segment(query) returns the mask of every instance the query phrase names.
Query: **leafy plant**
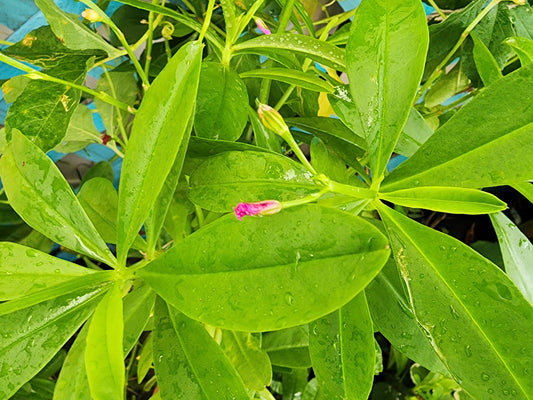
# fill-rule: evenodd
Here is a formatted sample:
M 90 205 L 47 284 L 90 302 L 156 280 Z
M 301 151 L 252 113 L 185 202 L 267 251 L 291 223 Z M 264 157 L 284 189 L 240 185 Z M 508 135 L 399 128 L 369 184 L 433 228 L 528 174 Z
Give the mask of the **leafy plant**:
M 421 1 L 366 0 L 356 9 L 313 22 L 308 12 L 312 3 L 215 0 L 164 5 L 129 0 L 110 18 L 103 3 L 85 0 L 84 21 L 60 9 L 50 0 L 36 1 L 50 23 L 1 51 L 0 60 L 27 73 L 4 82 L 2 89 L 11 106 L 6 119 L 0 168 L 3 186 L 2 215 L 12 231 L 0 245 L 0 399 L 349 399 L 419 398 L 430 399 L 532 399 L 533 348 L 528 340 L 533 329 L 531 243 L 502 213 L 507 204 L 483 188 L 511 185 L 533 201 L 533 122 L 532 9 L 522 2 L 476 0 L 448 15 L 430 0 L 443 20 L 428 25 Z M 490 214 L 501 243 L 505 271 L 464 243 L 413 218 L 415 210 L 471 215 Z M 123 162 L 117 194 L 108 162 L 95 165 L 75 191 L 46 153 L 53 148 L 72 152 L 96 141 L 112 149 Z M 104 70 L 95 90 L 83 85 L 87 72 L 99 66 Z M 49 255 L 52 241 L 79 259 L 73 263 Z M 92 103 L 106 125 L 101 137 L 92 125 L 88 103 Z M 112 33 L 112 45 L 94 29 L 99 22 Z M 140 31 L 137 17 L 144 16 L 147 28 Z M 409 157 L 395 169 L 391 166 L 402 156 Z M 133 53 L 146 44 L 140 60 Z

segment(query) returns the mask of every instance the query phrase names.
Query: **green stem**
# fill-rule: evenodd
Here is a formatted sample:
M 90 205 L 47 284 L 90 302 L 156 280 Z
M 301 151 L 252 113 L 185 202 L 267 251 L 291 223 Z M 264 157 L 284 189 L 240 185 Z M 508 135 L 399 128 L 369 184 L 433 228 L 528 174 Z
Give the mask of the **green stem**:
M 279 21 L 278 28 L 276 32 L 277 33 L 281 33 L 285 32 L 289 22 L 293 11 L 296 0 L 287 0 L 287 1 L 284 6 L 281 16 L 279 17 Z
M 150 86 L 148 78 L 134 53 L 132 48 L 128 43 L 123 33 L 112 20 L 112 19 L 107 16 L 103 10 L 90 0 L 79 0 L 85 5 L 90 8 L 98 14 L 101 20 L 104 24 L 108 25 L 115 34 L 129 56 L 142 82 L 144 90 L 146 90 Z
M 299 199 L 288 201 L 281 202 L 282 205 L 282 209 L 288 208 L 313 202 L 317 200 L 325 194 L 329 192 L 330 192 L 329 188 L 325 186 L 320 192 L 314 193 Z
M 110 104 L 130 113 L 135 113 L 134 109 L 128 105 L 110 96 L 104 92 L 95 90 L 67 81 L 48 75 L 12 58 L 7 56 L 0 52 L 0 61 L 28 73 L 27 77 L 30 79 L 40 79 L 51 82 L 60 84 L 80 90 Z
M 443 73 L 444 69 L 456 52 L 460 47 L 472 31 L 477 25 L 493 8 L 499 4 L 503 0 L 492 0 L 480 13 L 467 27 L 463 32 L 457 42 L 452 49 L 435 69 L 427 80 L 424 84 L 419 90 L 415 99 L 414 103 L 416 103 L 433 84 L 440 76 Z
M 203 25 L 198 40 L 200 42 L 202 42 L 206 34 L 211 21 L 212 16 L 215 3 L 215 0 L 209 0 L 208 6 L 205 17 Z
M 125 148 L 128 142 L 128 137 L 126 132 L 122 115 L 119 110 L 117 114 L 117 121 L 122 138 L 123 142 L 119 140 L 115 139 L 121 144 L 122 148 L 122 150 L 125 150 Z M 117 97 L 114 85 L 113 84 L 111 78 L 107 69 L 106 66 L 103 66 L 104 73 L 108 82 L 109 87 L 113 96 L 113 97 Z
M 16 43 L 8 42 L 10 41 L 1 40 L 0 38 L 0 45 L 2 45 L 11 46 L 15 44 Z
M 154 28 L 154 17 L 155 13 L 150 10 L 148 18 L 148 35 L 146 45 L 146 59 L 144 69 L 146 76 L 149 76 L 150 65 L 152 58 L 153 34 Z M 159 0 L 152 0 L 152 4 L 157 4 Z
M 297 157 L 308 170 L 314 175 L 318 174 L 317 173 L 316 171 L 309 162 L 298 145 L 290 132 L 289 130 L 288 132 L 280 136 L 287 142 Z
M 327 182 L 330 191 L 336 193 L 345 195 L 359 199 L 375 199 L 377 195 L 377 191 L 375 190 L 364 188 L 348 185 L 333 181 Z
M 434 0 L 428 0 L 428 1 L 430 4 L 435 10 L 443 19 L 444 21 L 447 17 L 446 14 L 442 11 L 440 7 L 436 4 Z

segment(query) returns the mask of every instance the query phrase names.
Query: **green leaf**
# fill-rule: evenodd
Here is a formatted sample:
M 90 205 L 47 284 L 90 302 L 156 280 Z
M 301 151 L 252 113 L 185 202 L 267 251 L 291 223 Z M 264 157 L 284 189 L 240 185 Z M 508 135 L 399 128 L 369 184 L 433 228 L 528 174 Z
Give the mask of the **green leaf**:
M 520 231 L 518 227 L 514 224 L 502 213 L 489 215 L 499 240 L 506 271 L 515 284 L 521 291 L 526 299 L 533 305 L 533 270 L 531 267 L 533 264 L 533 247 L 527 237 Z
M 334 87 L 330 83 L 310 73 L 284 68 L 263 68 L 247 71 L 239 74 L 241 78 L 260 78 L 276 80 L 300 87 L 304 89 L 320 92 L 333 93 Z
M 530 201 L 529 202 L 533 203 L 533 187 L 531 183 L 529 182 L 526 182 L 522 183 L 516 183 L 511 186 Z
M 507 205 L 495 196 L 477 189 L 472 189 L 452 187 L 419 187 L 378 194 L 379 198 L 403 206 L 414 208 L 421 208 L 448 213 L 467 214 L 484 214 L 497 212 L 506 209 Z
M 0 242 L 0 301 L 4 301 L 26 296 L 31 293 L 41 290 L 72 279 L 81 276 L 95 272 L 88 269 L 18 244 L 6 242 Z
M 302 197 L 321 190 L 313 181 L 311 174 L 300 164 L 282 155 L 263 152 L 236 152 L 232 151 L 219 154 L 209 158 L 196 169 L 191 177 L 188 195 L 190 200 L 201 207 L 213 211 L 220 212 L 231 211 L 239 202 L 252 202 L 271 199 L 281 201 Z
M 79 201 L 86 213 L 105 242 L 114 244 L 117 243 L 117 229 L 116 224 L 118 213 L 118 195 L 113 185 L 110 180 L 103 178 L 97 177 L 91 179 L 84 183 L 77 195 Z M 136 236 L 132 247 L 144 251 L 146 248 L 146 243 L 142 237 Z
M 124 383 L 125 369 L 122 344 L 124 327 L 123 322 L 123 306 L 120 288 L 120 283 L 116 283 L 106 294 L 96 308 L 89 325 L 86 341 L 87 346 L 85 352 L 85 366 L 92 398 L 96 400 L 122 399 L 124 395 Z
M 142 345 L 142 348 L 140 352 L 137 367 L 137 382 L 140 383 L 144 380 L 153 363 L 153 334 L 151 333 L 147 338 Z
M 421 3 L 416 0 L 401 1 L 379 0 L 366 0 L 359 7 L 353 21 L 351 34 L 346 49 L 347 72 L 350 82 L 350 87 L 355 106 L 359 113 L 365 137 L 371 157 L 370 164 L 373 175 L 377 177 L 382 175 L 391 154 L 406 121 L 422 76 L 429 39 L 425 14 Z
M 531 143 L 531 137 L 533 130 L 533 116 L 525 111 L 533 106 L 533 97 L 528 95 L 533 91 L 533 65 L 527 65 L 508 75 L 489 86 L 463 107 L 446 123 L 433 134 L 415 154 L 391 173 L 382 184 L 382 190 L 390 191 L 417 186 L 452 186 L 478 188 L 501 185 L 523 181 L 533 178 L 533 147 Z
M 155 300 L 155 294 L 148 285 L 139 285 L 124 297 L 123 310 L 124 329 L 123 342 L 123 352 L 125 358 L 138 341 L 152 313 Z
M 15 130 L 12 139 L 6 148 L 0 162 L 0 173 L 10 204 L 25 221 L 29 225 L 46 236 L 66 247 L 114 266 L 116 262 L 113 256 L 83 210 L 67 182 L 53 163 L 40 149 L 27 138 Z
M 266 351 L 262 350 L 260 344 L 258 337 L 250 333 L 225 330 L 222 335 L 222 339 L 221 346 L 226 356 L 231 362 L 241 377 L 246 387 L 253 390 L 260 391 L 272 382 L 272 369 L 269 358 Z
M 84 175 L 82 179 L 80 184 L 80 188 L 87 182 L 92 179 L 97 177 L 106 179 L 113 183 L 114 179 L 114 174 L 113 167 L 111 163 L 107 161 L 100 161 L 93 165 Z M 118 196 L 117 199 L 118 202 Z
M 363 220 L 334 209 L 312 205 L 287 209 L 278 214 L 262 218 L 249 217 L 239 221 L 232 215 L 223 217 L 192 234 L 138 272 L 139 276 L 150 284 L 159 295 L 190 317 L 212 325 L 234 330 L 253 331 L 273 330 L 303 324 L 326 314 L 345 304 L 371 281 L 386 261 L 388 254 L 386 240 L 378 230 Z M 253 313 L 248 312 L 252 303 Z
M 63 140 L 74 112 L 77 107 L 81 97 L 81 91 L 62 84 L 40 80 L 31 80 L 9 109 L 6 118 L 6 132 L 9 136 L 15 128 L 19 130 L 45 152 L 53 148 Z M 81 85 L 85 79 L 88 69 L 93 65 L 94 57 L 86 56 L 70 55 L 61 59 L 63 61 L 53 68 L 45 71 L 47 74 Z
M 515 51 L 519 58 L 522 66 L 529 64 L 533 62 L 533 40 L 527 38 L 521 37 L 510 37 L 504 41 Z
M 224 400 L 249 400 L 248 395 L 242 381 L 222 350 L 201 324 L 188 318 L 177 310 L 168 307 L 161 299 L 157 299 L 155 314 L 156 322 L 154 332 L 154 364 L 162 399 L 184 398 L 189 399 Z
M 312 363 L 309 352 L 309 326 L 306 324 L 271 332 L 267 332 L 262 335 L 262 339 L 261 348 L 267 352 L 272 365 L 290 368 L 307 368 L 312 366 Z
M 305 56 L 335 69 L 344 71 L 346 67 L 345 60 L 345 55 L 343 50 L 329 43 L 307 36 L 288 33 L 278 34 L 264 35 L 238 44 L 233 47 L 235 55 L 240 54 L 264 54 L 270 50 L 287 50 L 293 53 Z
M 78 15 L 67 13 L 62 10 L 51 0 L 36 0 L 35 3 L 42 11 L 56 36 L 68 47 L 72 49 L 99 49 L 105 51 L 110 58 L 116 58 L 122 55 L 120 51 L 107 43 L 103 38 L 92 31 L 81 22 Z
M 429 340 L 456 381 L 475 398 L 498 399 L 512 393 L 516 399 L 529 399 L 533 389 L 533 382 L 527 374 L 533 367 L 533 347 L 530 343 L 529 334 L 533 328 L 533 309 L 509 278 L 495 265 L 459 241 L 415 222 L 379 203 L 378 209 L 390 236 L 393 252 L 409 296 L 410 305 L 417 321 L 424 330 Z
M 474 42 L 473 55 L 477 70 L 485 86 L 487 86 L 503 77 L 503 75 L 497 62 L 488 48 L 479 37 L 478 35 L 472 32 L 471 36 Z
M 212 62 L 202 63 L 194 121 L 194 127 L 197 136 L 210 139 L 218 139 L 234 141 L 240 137 L 246 124 L 248 115 L 247 109 L 248 105 L 248 96 L 245 84 L 235 71 L 221 64 Z
M 281 153 L 281 144 L 279 136 L 273 132 L 264 127 L 257 113 L 253 108 L 249 107 L 249 119 L 253 129 L 254 135 L 254 140 L 258 147 L 274 152 Z
M 7 400 L 25 383 L 42 369 L 62 347 L 88 317 L 96 305 L 96 301 L 100 298 L 103 288 L 81 289 L 9 314 L 0 316 L 0 399 Z
M 396 349 L 410 359 L 430 370 L 445 375 L 449 374 L 446 368 L 442 363 L 428 340 L 421 326 L 416 321 L 403 287 L 394 260 L 391 258 L 381 271 L 365 290 L 373 322 L 376 328 L 392 345 Z
M 196 42 L 192 42 L 180 48 L 164 69 L 152 83 L 143 100 L 134 120 L 131 135 L 123 165 L 119 191 L 118 235 L 117 246 L 119 262 L 124 265 L 128 250 L 156 200 L 172 167 L 187 129 L 189 120 L 194 108 L 194 100 L 197 91 L 203 45 Z
M 310 324 L 310 350 L 314 373 L 321 388 L 327 394 L 329 399 L 336 400 L 348 399 L 353 400 L 367 400 L 372 388 L 376 355 L 373 326 L 364 291 L 340 309 Z
M 94 124 L 91 111 L 86 106 L 80 105 L 74 111 L 65 134 L 60 144 L 55 146 L 54 150 L 60 152 L 67 153 L 79 151 L 92 143 L 96 143 L 101 144 L 102 142 L 100 133 L 96 128 Z
M 321 140 L 317 136 L 311 141 L 310 152 L 312 165 L 318 173 L 322 173 L 335 181 L 343 183 L 347 183 L 348 173 L 345 162 L 329 147 Z
M 85 368 L 85 359 L 86 341 L 88 325 L 86 324 L 76 338 L 69 351 L 61 369 L 55 388 L 53 400 L 92 400 L 90 392 L 89 385 Z

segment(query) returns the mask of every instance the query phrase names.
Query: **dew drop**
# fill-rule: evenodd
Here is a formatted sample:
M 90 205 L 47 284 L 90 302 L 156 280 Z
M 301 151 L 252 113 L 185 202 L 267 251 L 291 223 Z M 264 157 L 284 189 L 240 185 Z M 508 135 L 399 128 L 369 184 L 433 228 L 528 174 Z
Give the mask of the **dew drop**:
M 472 355 L 471 347 L 472 346 L 469 345 L 465 346 L 465 354 L 467 357 L 471 357 Z
M 286 304 L 290 306 L 292 305 L 294 300 L 293 295 L 289 292 L 287 292 L 284 297 Z
M 449 305 L 451 314 L 454 319 L 458 320 L 460 317 L 457 311 L 456 311 L 452 305 Z
M 481 378 L 483 381 L 487 381 L 491 378 L 490 377 L 488 374 L 484 373 L 482 373 Z

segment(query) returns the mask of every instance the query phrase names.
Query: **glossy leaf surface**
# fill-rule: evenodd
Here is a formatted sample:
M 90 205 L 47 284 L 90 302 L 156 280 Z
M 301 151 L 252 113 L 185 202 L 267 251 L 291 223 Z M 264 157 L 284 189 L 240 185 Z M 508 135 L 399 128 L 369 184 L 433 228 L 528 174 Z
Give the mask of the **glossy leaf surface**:
M 246 387 L 258 391 L 262 390 L 272 381 L 272 369 L 269 358 L 266 352 L 260 348 L 260 341 L 255 335 L 243 332 L 224 330 L 222 336 L 221 346 L 226 356 L 232 363 L 242 379 Z
M 533 132 L 533 116 L 526 111 L 533 106 L 533 97 L 528 95 L 533 89 L 533 65 L 528 65 L 493 83 L 462 108 L 446 123 L 433 134 L 417 153 L 393 171 L 384 181 L 382 186 L 383 190 L 389 191 L 407 188 L 414 186 L 453 186 L 477 188 L 495 186 L 533 179 L 533 147 L 530 140 Z M 518 104 L 516 98 L 522 99 Z
M 88 327 L 85 356 L 85 364 L 91 395 L 95 400 L 118 399 L 123 398 L 125 369 L 122 346 L 124 325 L 123 324 L 123 304 L 119 284 L 115 284 L 106 294 L 96 308 Z
M 297 70 L 293 70 L 284 68 L 263 68 L 261 69 L 247 71 L 240 74 L 240 78 L 260 78 L 276 80 L 290 84 L 306 89 L 320 92 L 333 93 L 334 87 L 329 83 L 319 78 L 315 75 Z
M 490 216 L 493 225 L 497 235 L 505 266 L 506 272 L 523 294 L 526 299 L 533 305 L 533 247 L 526 235 L 502 213 L 498 213 Z
M 30 248 L 13 243 L 5 242 L 0 242 L 0 301 L 4 301 L 22 297 L 36 291 L 38 291 L 72 279 L 81 276 L 92 273 L 93 271 Z
M 489 400 L 502 398 L 512 393 L 516 399 L 529 399 L 533 389 L 533 382 L 527 374 L 533 366 L 533 348 L 527 338 L 533 326 L 533 309 L 509 278 L 496 266 L 457 240 L 419 224 L 383 205 L 377 206 L 388 230 L 395 258 L 408 291 L 410 304 L 416 318 L 433 346 L 453 376 L 472 396 Z
M 371 390 L 374 378 L 375 350 L 373 324 L 364 293 L 362 292 L 337 311 L 315 321 L 310 324 L 310 350 L 314 373 L 321 388 L 330 400 L 367 400 Z
M 190 319 L 173 308 L 169 309 L 164 301 L 158 298 L 156 302 L 154 340 L 153 344 L 155 369 L 163 399 L 183 398 L 192 399 L 219 400 L 248 400 L 249 398 L 242 382 L 236 371 L 219 346 L 208 333 L 202 324 Z
M 192 42 L 180 49 L 154 81 L 147 92 L 135 117 L 127 153 L 124 159 L 119 191 L 118 239 L 117 244 L 119 261 L 123 263 L 127 252 L 157 198 L 167 176 L 173 165 L 194 108 L 194 100 L 197 91 L 203 45 Z
M 235 71 L 219 63 L 207 62 L 202 65 L 199 84 L 194 122 L 196 135 L 203 138 L 234 141 L 240 137 L 246 124 L 248 115 L 248 96 L 245 84 Z
M 262 334 L 261 346 L 268 354 L 270 361 L 273 366 L 277 366 L 294 369 L 304 368 L 308 368 L 312 366 L 312 362 L 309 353 L 309 326 L 306 324 L 271 332 L 267 332 Z
M 406 121 L 422 76 L 429 39 L 424 10 L 419 1 L 365 0 L 358 9 L 352 24 L 352 30 L 346 48 L 347 73 L 350 81 L 350 87 L 355 107 L 359 113 L 365 137 L 371 157 L 370 166 L 374 176 L 381 176 Z
M 423 208 L 442 212 L 464 214 L 481 214 L 492 213 L 504 210 L 507 207 L 506 204 L 493 195 L 479 190 L 463 188 L 443 187 L 431 187 L 422 187 L 406 189 L 385 193 L 380 193 L 379 197 L 384 200 L 400 205 L 413 208 Z
M 238 44 L 234 46 L 235 54 L 263 54 L 263 50 L 275 49 L 277 50 L 281 49 L 290 51 L 290 52 L 303 55 L 330 67 L 339 70 L 345 70 L 345 58 L 344 51 L 337 47 L 329 43 L 312 38 L 308 36 L 286 33 L 278 34 L 264 35 Z
M 95 303 L 102 293 L 102 288 L 93 288 L 79 290 L 0 317 L 0 356 L 2 361 L 0 365 L 0 399 L 7 400 L 25 383 L 42 369 L 88 317 L 96 305 Z
M 515 52 L 519 56 L 522 66 L 529 64 L 533 62 L 533 40 L 527 38 L 521 37 L 511 37 L 504 42 L 512 47 Z
M 65 134 L 61 141 L 54 149 L 56 151 L 66 153 L 79 151 L 92 143 L 102 143 L 100 132 L 96 128 L 94 124 L 91 111 L 85 106 L 80 105 L 75 108 Z
M 487 86 L 503 77 L 503 75 L 497 62 L 488 48 L 476 34 L 472 34 L 471 36 L 474 42 L 473 55 L 477 70 L 485 86 Z
M 124 336 L 123 334 L 123 352 L 125 358 L 139 339 L 152 313 L 155 299 L 155 294 L 148 285 L 141 285 L 143 286 L 136 287 L 124 297 L 123 304 Z
M 95 229 L 79 203 L 66 180 L 54 164 L 38 147 L 17 131 L 13 131 L 13 136 L 0 161 L 0 174 L 11 205 L 25 221 L 29 225 L 46 236 L 66 247 L 102 261 L 110 265 L 115 265 L 115 259 Z
M 287 209 L 278 214 L 262 218 L 249 217 L 239 221 L 232 215 L 225 216 L 189 236 L 138 272 L 164 299 L 191 317 L 212 325 L 236 330 L 251 331 L 273 330 L 302 324 L 329 313 L 347 302 L 370 282 L 384 264 L 388 256 L 386 240 L 373 226 L 361 219 L 333 209 L 312 205 Z M 253 313 L 249 312 L 249 304 L 253 304 Z
M 263 152 L 235 152 L 231 151 L 219 154 L 209 158 L 196 169 L 191 177 L 188 195 L 191 201 L 209 210 L 220 212 L 230 211 L 241 202 L 252 202 L 271 199 L 281 201 L 295 199 L 321 190 L 313 181 L 311 175 L 302 165 L 282 155 Z

